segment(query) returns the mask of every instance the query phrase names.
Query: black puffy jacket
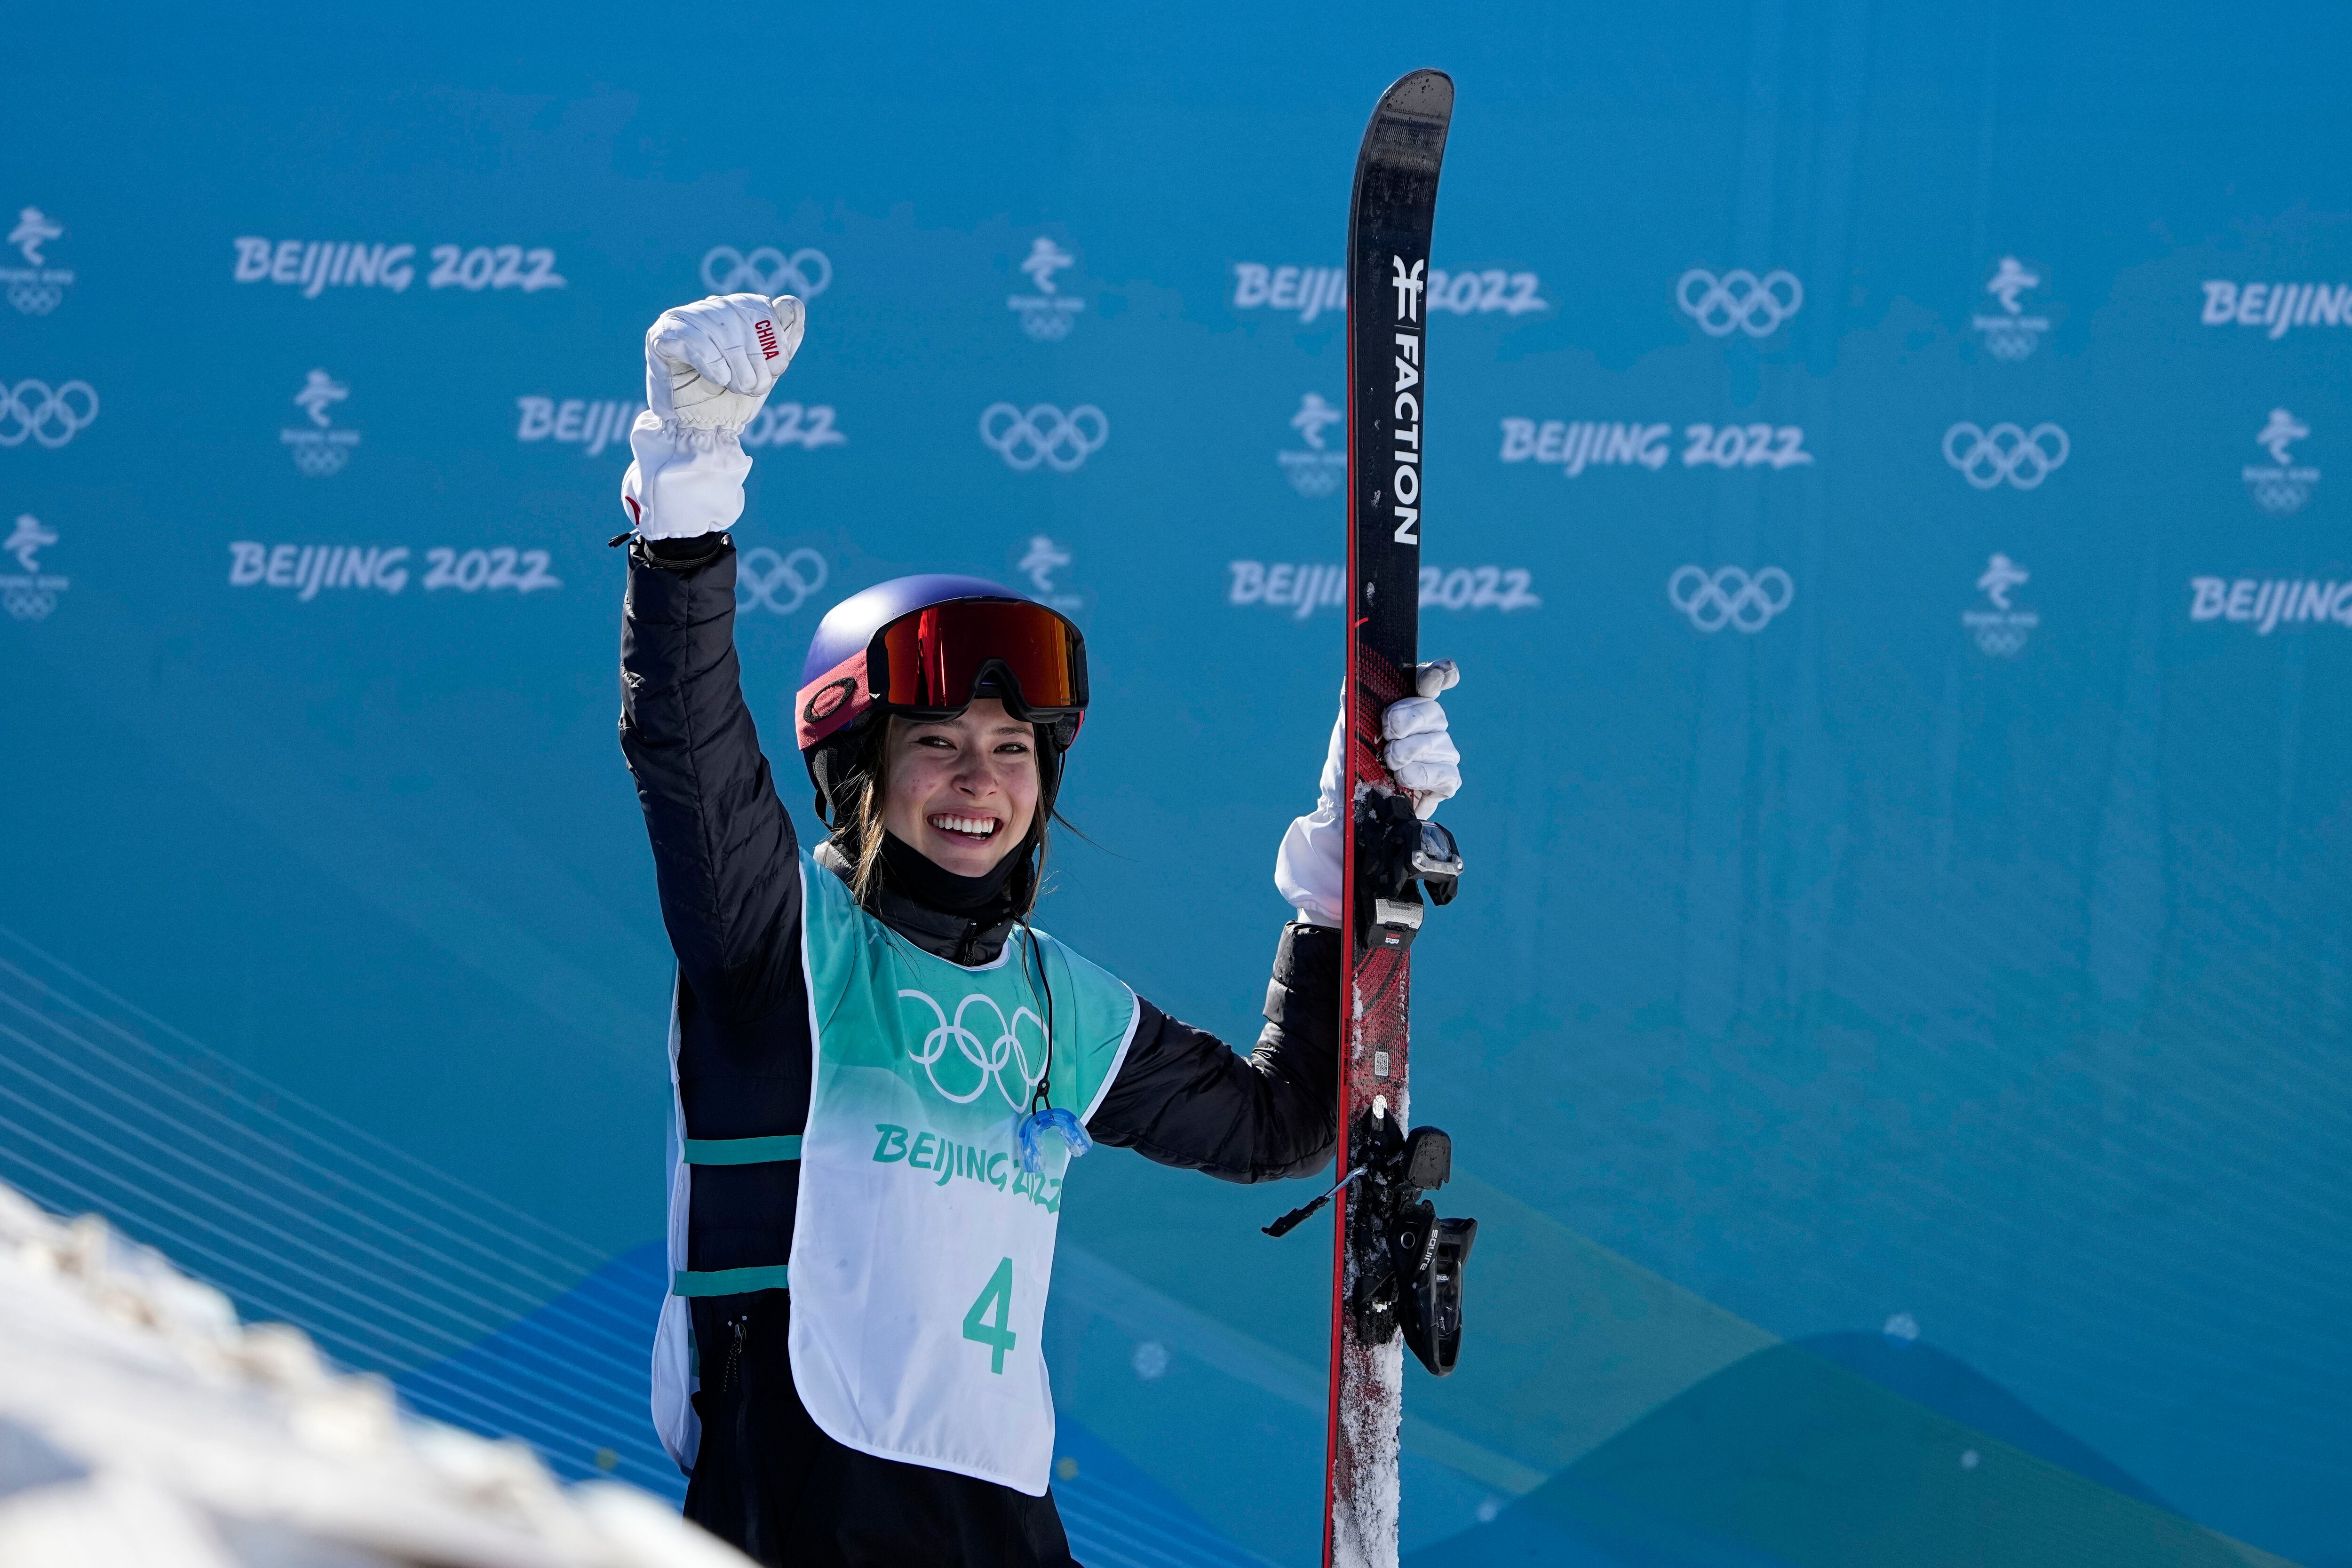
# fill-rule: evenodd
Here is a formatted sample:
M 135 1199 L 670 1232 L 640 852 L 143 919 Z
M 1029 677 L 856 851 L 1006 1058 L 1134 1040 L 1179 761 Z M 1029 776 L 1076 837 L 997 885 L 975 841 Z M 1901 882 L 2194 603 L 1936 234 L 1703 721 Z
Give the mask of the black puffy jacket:
M 733 637 L 737 556 L 724 536 L 651 549 L 633 542 L 622 641 L 622 746 L 635 778 L 654 851 L 663 916 L 678 960 L 679 1090 L 688 1138 L 732 1139 L 801 1133 L 809 1105 L 813 1053 L 801 961 L 799 848 L 742 695 Z M 1249 1057 L 1144 1000 L 1126 1059 L 1087 1127 L 1095 1141 L 1241 1183 L 1309 1174 L 1325 1164 L 1335 1141 L 1339 953 L 1336 931 L 1297 923 L 1281 930 L 1259 1042 Z M 798 1165 L 787 1163 L 697 1167 L 691 1186 L 688 1268 L 712 1270 L 783 1264 L 790 1256 Z M 779 1548 L 761 1539 L 760 1518 L 810 1551 L 804 1527 L 773 1522 L 775 1501 L 749 1473 L 719 1485 L 704 1472 L 719 1462 L 764 1469 L 714 1437 L 710 1358 L 714 1340 L 740 1346 L 751 1299 L 721 1296 L 694 1302 L 705 1394 L 698 1397 L 706 1435 L 689 1512 L 764 1559 Z M 932 951 L 994 958 L 1007 926 L 975 931 L 961 918 L 886 896 L 875 912 L 902 935 Z M 790 1376 L 779 1340 L 762 1364 L 770 1388 Z M 731 1500 L 712 1518 L 719 1490 Z

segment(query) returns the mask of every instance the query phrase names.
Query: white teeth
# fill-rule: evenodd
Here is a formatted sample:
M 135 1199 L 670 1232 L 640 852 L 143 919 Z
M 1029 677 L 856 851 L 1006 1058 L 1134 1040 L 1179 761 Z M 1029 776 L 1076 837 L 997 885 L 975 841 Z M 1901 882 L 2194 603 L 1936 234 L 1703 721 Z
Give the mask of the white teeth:
M 929 824 L 936 830 L 973 837 L 985 838 L 992 836 L 999 825 L 997 819 L 983 817 L 968 817 L 940 814 L 928 818 Z

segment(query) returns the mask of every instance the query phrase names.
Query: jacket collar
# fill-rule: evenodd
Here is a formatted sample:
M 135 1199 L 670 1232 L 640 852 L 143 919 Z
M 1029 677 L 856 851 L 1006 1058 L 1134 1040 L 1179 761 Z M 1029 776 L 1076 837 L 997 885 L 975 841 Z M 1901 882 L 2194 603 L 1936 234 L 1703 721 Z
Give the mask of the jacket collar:
M 869 911 L 887 926 L 926 952 L 967 967 L 995 963 L 1014 924 L 1011 915 L 991 906 L 969 915 L 934 907 L 909 895 L 886 870 L 866 904 Z M 817 863 L 848 883 L 855 871 L 848 859 L 829 838 L 813 852 Z

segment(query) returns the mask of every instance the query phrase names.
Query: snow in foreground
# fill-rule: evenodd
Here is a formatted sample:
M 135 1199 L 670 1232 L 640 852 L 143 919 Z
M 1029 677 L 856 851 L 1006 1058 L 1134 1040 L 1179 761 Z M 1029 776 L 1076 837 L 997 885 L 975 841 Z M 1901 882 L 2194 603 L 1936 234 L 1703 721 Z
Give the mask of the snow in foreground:
M 525 1445 L 490 1441 L 400 1413 L 385 1383 L 329 1370 L 303 1333 L 283 1325 L 240 1326 L 226 1296 L 177 1272 L 155 1251 L 127 1242 L 94 1216 L 62 1224 L 0 1183 L 0 1561 L 14 1568 L 742 1568 L 748 1560 L 677 1517 L 663 1502 L 616 1483 L 561 1487 Z

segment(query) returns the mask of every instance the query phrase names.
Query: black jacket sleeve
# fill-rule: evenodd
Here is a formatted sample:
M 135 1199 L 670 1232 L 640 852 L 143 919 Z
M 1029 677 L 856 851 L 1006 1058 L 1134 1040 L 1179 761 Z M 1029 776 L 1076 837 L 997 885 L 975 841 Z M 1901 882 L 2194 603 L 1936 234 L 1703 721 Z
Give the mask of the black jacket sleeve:
M 1101 1144 L 1133 1148 L 1154 1161 L 1244 1183 L 1312 1174 L 1325 1164 L 1336 1141 L 1340 934 L 1329 928 L 1295 923 L 1283 928 L 1265 1009 L 1266 1022 L 1254 1053 L 1244 1059 L 1212 1034 L 1177 1020 L 1146 1001 L 1124 1064 L 1087 1127 Z
M 801 894 L 796 841 L 790 818 L 778 799 L 741 687 L 733 632 L 737 556 L 730 539 L 708 536 L 700 541 L 632 542 L 622 637 L 622 747 L 635 779 L 653 848 L 663 916 L 684 977 L 699 1005 L 721 1022 L 764 1018 L 795 992 Z

